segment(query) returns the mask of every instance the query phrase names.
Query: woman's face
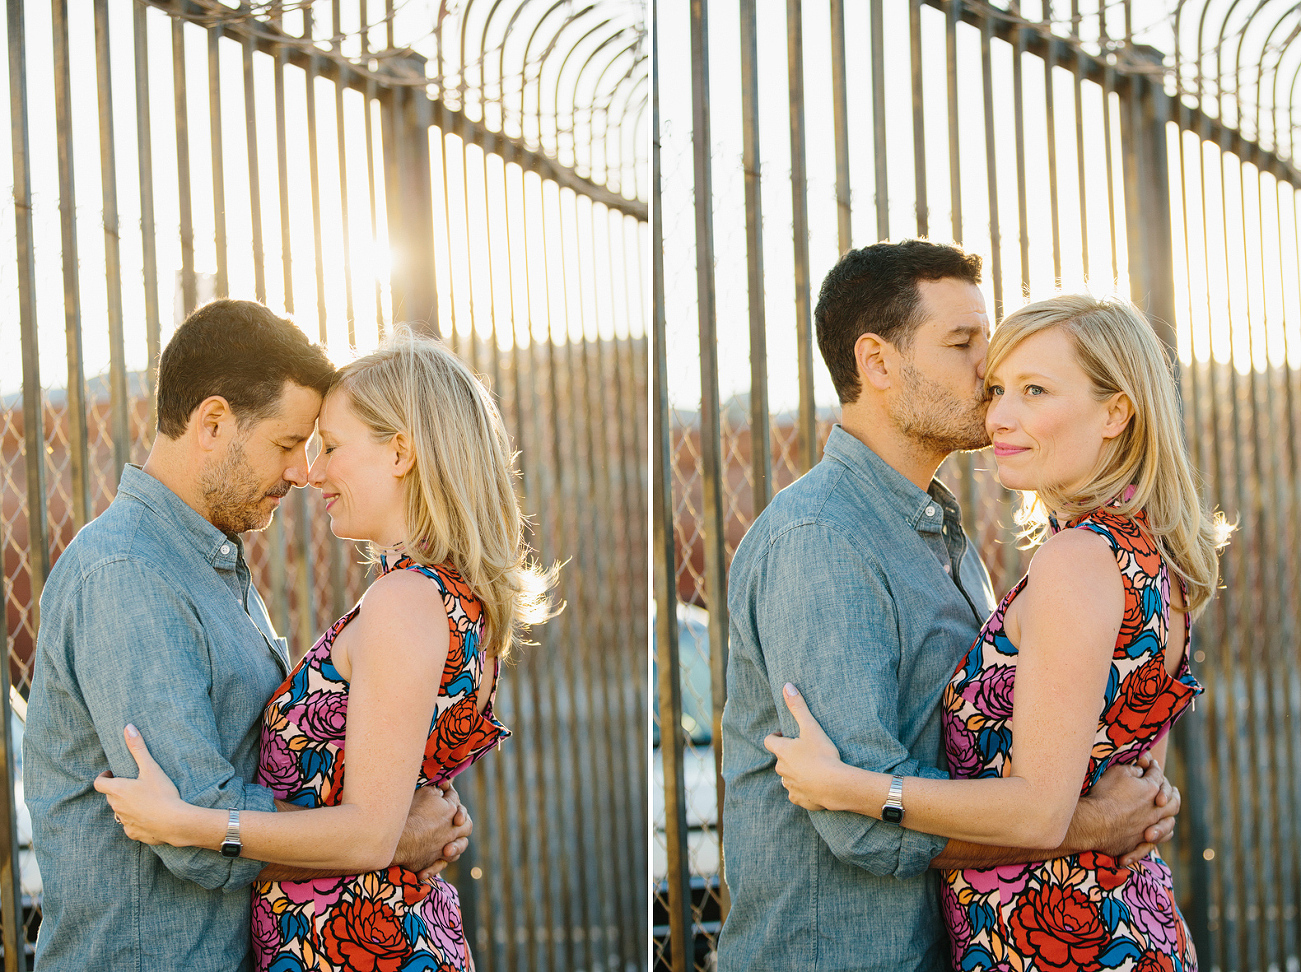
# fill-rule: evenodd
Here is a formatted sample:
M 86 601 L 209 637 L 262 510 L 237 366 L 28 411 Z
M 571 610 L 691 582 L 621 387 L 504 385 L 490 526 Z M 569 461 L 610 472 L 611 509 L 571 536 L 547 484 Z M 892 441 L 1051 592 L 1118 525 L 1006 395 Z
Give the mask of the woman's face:
M 354 414 L 347 391 L 335 391 L 327 396 L 320 411 L 318 429 L 321 439 L 321 449 L 309 471 L 309 484 L 321 490 L 326 510 L 330 513 L 332 533 L 341 538 L 372 541 L 386 547 L 400 542 L 404 536 L 404 490 L 402 479 L 411 464 L 403 449 L 404 437 L 396 437 L 386 443 L 376 442 L 366 425 Z
M 1132 411 L 1126 396 L 1117 394 L 1099 402 L 1094 396 L 1092 383 L 1077 360 L 1073 337 L 1063 328 L 1055 327 L 1032 334 L 1014 347 L 985 379 L 991 397 L 986 417 L 1001 485 L 1009 489 L 1039 491 L 1047 488 L 1069 496 L 1083 488 L 1096 465 L 1106 441 L 1124 430 Z

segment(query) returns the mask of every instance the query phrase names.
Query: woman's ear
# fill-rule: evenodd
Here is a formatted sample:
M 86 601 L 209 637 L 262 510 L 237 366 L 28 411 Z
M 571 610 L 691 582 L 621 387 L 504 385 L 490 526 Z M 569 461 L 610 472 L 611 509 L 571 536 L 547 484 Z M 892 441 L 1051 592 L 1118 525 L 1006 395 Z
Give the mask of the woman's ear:
M 403 430 L 394 435 L 390 443 L 393 450 L 393 460 L 392 471 L 395 477 L 400 478 L 410 471 L 415 462 L 414 452 L 410 436 Z
M 1116 392 L 1107 403 L 1107 410 L 1106 421 L 1103 428 L 1103 439 L 1111 439 L 1121 434 L 1132 420 L 1134 413 L 1134 408 L 1132 402 L 1124 392 Z

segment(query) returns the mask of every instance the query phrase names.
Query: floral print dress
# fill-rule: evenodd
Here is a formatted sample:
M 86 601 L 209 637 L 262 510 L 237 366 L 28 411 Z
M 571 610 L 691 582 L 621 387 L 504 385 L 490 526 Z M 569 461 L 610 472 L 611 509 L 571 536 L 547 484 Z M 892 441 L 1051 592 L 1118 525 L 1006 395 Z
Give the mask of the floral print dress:
M 1196 959 L 1189 932 L 1174 900 L 1170 869 L 1156 854 L 1125 868 L 1104 853 L 1088 852 L 1045 862 L 943 872 L 941 905 L 950 937 L 954 969 L 1027 971 L 1116 969 L 1129 972 L 1196 972 Z M 1065 524 L 1097 533 L 1110 544 L 1122 573 L 1125 607 L 1082 793 L 1086 794 L 1112 763 L 1132 763 L 1159 741 L 1202 688 L 1188 670 L 1188 617 L 1185 612 L 1185 654 L 1176 677 L 1169 676 L 1162 661 L 1168 633 L 1170 576 L 1141 511 L 1132 519 L 1102 508 Z M 956 779 L 1000 777 L 1011 771 L 1013 696 L 1018 650 L 1004 634 L 1004 614 L 1028 582 L 1022 578 L 992 615 L 946 689 L 942 705 L 943 738 L 951 776 Z
M 396 866 L 360 875 L 304 881 L 259 882 L 254 885 L 252 903 L 253 948 L 258 972 L 296 972 L 342 970 L 365 972 L 467 972 L 473 968 L 463 932 L 457 891 L 440 877 L 431 886 L 419 883 L 415 872 Z M 270 788 L 277 798 L 308 808 L 337 806 L 343 792 L 345 727 L 349 686 L 332 664 L 331 651 L 336 636 L 358 614 L 360 603 L 338 620 L 312 647 L 272 697 L 264 711 L 257 783 Z M 451 641 L 416 787 L 438 784 L 455 776 L 511 734 L 493 717 L 491 700 L 480 714 L 475 698 L 486 663 L 480 645 L 485 621 L 482 604 L 452 565 L 418 566 L 405 556 L 391 564 L 381 559 L 381 573 L 404 568 L 418 572 L 438 586 L 448 618 Z M 493 692 L 500 667 L 494 659 Z

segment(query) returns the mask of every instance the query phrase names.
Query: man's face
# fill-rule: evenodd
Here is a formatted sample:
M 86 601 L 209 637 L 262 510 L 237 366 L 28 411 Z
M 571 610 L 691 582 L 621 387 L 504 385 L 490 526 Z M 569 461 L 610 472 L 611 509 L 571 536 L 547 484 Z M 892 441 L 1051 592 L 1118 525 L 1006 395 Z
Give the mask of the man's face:
M 322 398 L 315 390 L 286 381 L 277 413 L 240 430 L 220 457 L 210 461 L 202 471 L 200 482 L 209 521 L 225 532 L 235 534 L 268 527 L 279 503 L 292 486 L 305 486 L 307 479 L 306 445 L 312 434 Z
M 917 282 L 923 320 L 915 332 L 910 350 L 901 354 L 900 386 L 890 402 L 891 417 L 899 430 L 920 445 L 939 454 L 984 448 L 990 441 L 985 428 L 984 367 L 990 328 L 982 292 L 973 284 L 954 278 Z

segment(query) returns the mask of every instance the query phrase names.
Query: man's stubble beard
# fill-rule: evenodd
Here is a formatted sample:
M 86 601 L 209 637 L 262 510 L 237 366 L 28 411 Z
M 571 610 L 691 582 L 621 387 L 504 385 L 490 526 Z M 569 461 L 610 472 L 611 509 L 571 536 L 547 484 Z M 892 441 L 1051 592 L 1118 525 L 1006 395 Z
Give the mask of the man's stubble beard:
M 961 400 L 942 386 L 922 375 L 908 360 L 903 360 L 901 371 L 903 392 L 891 417 L 897 429 L 919 446 L 933 453 L 947 455 L 953 452 L 977 450 L 989 446 L 990 440 L 985 425 L 985 411 L 980 400 Z
M 207 510 L 207 519 L 228 535 L 267 529 L 274 514 L 268 515 L 261 508 L 263 500 L 269 495 L 283 496 L 291 486 L 285 480 L 269 493 L 263 489 L 247 461 L 242 438 L 236 438 L 223 458 L 205 468 L 201 474 L 199 483 Z

